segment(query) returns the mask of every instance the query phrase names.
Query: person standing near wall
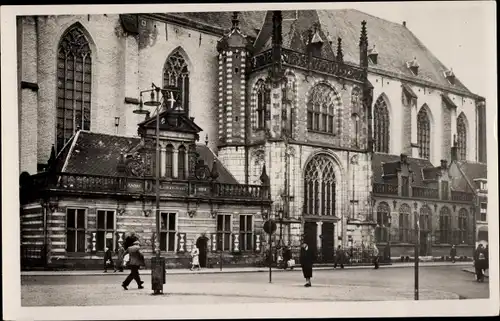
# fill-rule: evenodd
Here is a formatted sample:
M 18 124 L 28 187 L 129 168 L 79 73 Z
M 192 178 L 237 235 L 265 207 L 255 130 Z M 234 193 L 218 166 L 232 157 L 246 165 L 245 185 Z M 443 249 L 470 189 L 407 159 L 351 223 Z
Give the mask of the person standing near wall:
M 379 251 L 376 245 L 374 243 L 373 245 L 373 259 L 374 269 L 378 269 L 379 267 Z
M 307 287 L 311 287 L 312 270 L 313 266 L 313 255 L 312 250 L 311 250 L 306 242 L 304 242 L 301 247 L 300 260 L 300 262 L 302 267 L 303 275 L 306 280 L 306 284 L 303 286 Z
M 452 245 L 452 247 L 450 251 L 450 255 L 452 263 L 455 263 L 455 258 L 457 253 L 455 245 Z

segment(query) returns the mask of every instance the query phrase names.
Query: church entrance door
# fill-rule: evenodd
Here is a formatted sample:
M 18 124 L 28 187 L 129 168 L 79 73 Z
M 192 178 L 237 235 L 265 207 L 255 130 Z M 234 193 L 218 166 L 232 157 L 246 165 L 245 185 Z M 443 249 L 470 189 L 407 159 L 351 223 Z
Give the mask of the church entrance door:
M 304 241 L 306 242 L 313 253 L 313 257 L 316 258 L 317 256 L 317 223 L 315 222 L 305 222 L 304 229 Z
M 323 222 L 322 225 L 322 245 L 321 250 L 322 248 L 322 254 L 323 262 L 325 262 L 330 263 L 334 261 L 334 224 L 330 222 Z

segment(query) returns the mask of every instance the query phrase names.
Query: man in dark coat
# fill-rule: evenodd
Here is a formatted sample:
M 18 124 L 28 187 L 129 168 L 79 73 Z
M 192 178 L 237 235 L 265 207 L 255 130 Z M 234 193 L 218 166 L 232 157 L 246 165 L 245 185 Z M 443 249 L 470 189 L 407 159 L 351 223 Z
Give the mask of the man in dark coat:
M 107 247 L 105 248 L 104 261 L 104 272 L 107 272 L 108 267 L 112 267 L 113 265 L 112 253 L 110 249 Z
M 285 270 L 286 270 L 288 266 L 289 268 L 288 264 L 292 257 L 290 248 L 288 247 L 290 246 L 285 246 L 283 253 L 283 257 L 284 265 L 283 265 Z
M 137 284 L 139 289 L 143 288 L 142 284 L 144 283 L 140 278 L 139 272 L 139 268 L 145 265 L 144 258 L 143 254 L 141 253 L 140 248 L 139 241 L 135 241 L 132 246 L 129 246 L 125 251 L 126 254 L 129 254 L 129 266 L 131 271 L 130 273 L 122 284 L 122 286 L 126 291 L 128 286 L 132 280 L 135 280 Z
M 452 263 L 456 263 L 455 262 L 456 253 L 457 253 L 455 245 L 452 245 L 452 247 L 450 251 L 450 255 L 452 262 Z
M 344 266 L 345 254 L 342 248 L 341 247 L 339 244 L 335 254 L 335 259 L 334 268 L 338 267 L 336 266 L 339 265 L 343 270 Z
M 311 284 L 312 273 L 313 261 L 313 254 L 307 243 L 303 243 L 301 247 L 300 260 L 304 278 L 306 279 L 306 283 L 305 286 L 310 288 Z
M 474 265 L 476 274 L 476 278 L 478 282 L 483 282 L 484 280 L 484 269 L 485 271 L 487 265 L 487 261 L 485 252 L 484 248 L 482 244 L 479 244 L 479 245 L 476 250 L 474 256 Z
M 139 239 L 135 233 L 133 232 L 132 231 L 131 235 L 127 236 L 125 239 L 123 246 L 125 250 L 130 246 L 132 246 L 134 242 L 139 241 Z

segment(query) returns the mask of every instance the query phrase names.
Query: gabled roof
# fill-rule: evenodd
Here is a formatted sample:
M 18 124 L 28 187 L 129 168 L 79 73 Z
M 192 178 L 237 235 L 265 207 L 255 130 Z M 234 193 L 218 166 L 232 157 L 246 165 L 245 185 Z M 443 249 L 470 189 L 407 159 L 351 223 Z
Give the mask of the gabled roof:
M 183 113 L 179 113 L 171 110 L 162 111 L 158 116 L 160 120 L 159 130 L 168 130 L 172 131 L 193 133 L 196 134 L 202 131 L 200 127 L 194 123 L 194 119 L 188 117 Z M 154 115 L 139 124 L 139 128 L 149 128 L 156 129 L 156 115 Z
M 74 143 L 68 145 L 72 147 L 60 153 L 56 159 L 56 166 L 64 172 L 77 174 L 92 175 L 118 176 L 120 175 L 117 169 L 121 154 L 127 154 L 131 152 L 141 143 L 141 139 L 136 137 L 128 137 L 96 133 L 82 130 L 73 135 Z M 211 169 L 215 158 L 219 175 L 217 181 L 221 183 L 238 184 L 238 182 L 216 157 L 206 145 L 197 145 L 196 150 L 206 165 Z
M 467 177 L 470 181 L 475 181 L 473 180 L 481 178 L 483 179 L 487 179 L 487 164 L 481 163 L 472 162 L 464 161 L 458 161 L 457 164 Z
M 457 89 L 472 94 L 459 80 L 455 78 L 455 84 L 451 85 L 445 77 L 444 72 L 449 69 L 436 57 L 425 46 L 409 29 L 401 24 L 388 21 L 354 9 L 342 9 L 338 10 L 298 10 L 296 15 L 300 18 L 295 21 L 296 11 L 283 11 L 283 43 L 285 47 L 295 50 L 302 51 L 305 45 L 302 32 L 312 27 L 313 22 L 319 22 L 322 31 L 321 37 L 326 41 L 323 46 L 323 50 L 334 53 L 337 38 L 341 36 L 345 62 L 359 65 L 359 41 L 361 26 L 361 21 L 366 20 L 369 46 L 370 49 L 375 43 L 378 54 L 378 60 L 376 65 L 371 64 L 369 69 L 385 71 L 413 79 L 424 80 L 446 88 Z M 256 38 L 254 50 L 261 51 L 269 47 L 272 30 L 272 12 L 260 11 L 241 11 L 240 16 L 240 27 L 243 33 Z M 232 12 L 193 12 L 175 13 L 176 16 L 200 24 L 219 28 L 228 32 L 231 28 L 231 18 Z M 417 77 L 406 66 L 407 61 L 412 61 L 415 56 L 420 65 Z M 330 57 L 325 53 L 324 58 Z M 333 41 L 331 46 L 329 41 Z
M 383 177 L 384 173 L 391 174 L 395 174 L 398 167 L 401 156 L 397 155 L 384 154 L 380 153 L 373 153 L 372 161 L 373 179 L 373 183 L 384 183 Z M 423 169 L 430 168 L 435 168 L 430 161 L 426 159 L 422 159 L 412 158 L 408 157 L 407 160 L 414 174 L 413 178 L 414 180 L 412 184 L 414 186 L 424 186 Z

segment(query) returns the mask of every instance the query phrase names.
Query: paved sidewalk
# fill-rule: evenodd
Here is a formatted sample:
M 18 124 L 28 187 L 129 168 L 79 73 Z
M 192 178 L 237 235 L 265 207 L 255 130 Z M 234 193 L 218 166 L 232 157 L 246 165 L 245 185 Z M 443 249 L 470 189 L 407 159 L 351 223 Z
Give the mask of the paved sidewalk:
M 188 269 L 167 269 L 167 274 L 173 275 L 188 274 L 206 274 L 229 273 L 242 273 L 265 272 L 269 271 L 269 267 L 224 267 L 221 271 L 219 267 L 215 268 L 205 269 L 191 271 Z M 92 270 L 79 270 L 75 271 L 22 271 L 20 276 L 69 276 L 92 275 L 97 275 L 101 276 L 128 273 L 127 271 L 115 273 L 111 270 L 106 273 L 102 271 Z M 454 263 L 448 262 L 420 262 L 419 266 L 423 267 L 442 266 L 467 266 L 473 269 L 472 262 L 458 262 Z M 380 269 L 391 268 L 407 268 L 414 267 L 414 262 L 408 263 L 394 263 L 391 265 L 381 265 Z M 374 268 L 371 264 L 367 266 L 345 266 L 345 270 L 368 269 Z M 333 266 L 318 266 L 313 268 L 316 270 L 333 270 Z M 141 270 L 141 274 L 151 274 L 151 270 L 147 269 L 145 270 Z M 283 269 L 272 268 L 272 272 L 283 272 Z M 300 264 L 299 266 L 295 266 L 294 270 L 299 271 L 301 270 Z
M 265 302 L 269 303 L 276 302 L 353 301 L 409 300 L 413 300 L 414 295 L 411 287 L 398 288 L 360 285 L 320 284 L 315 284 L 310 288 L 305 288 L 301 282 L 272 283 L 212 282 L 191 283 L 171 281 L 165 286 L 165 296 L 152 296 L 150 286 L 140 291 L 133 282 L 128 291 L 124 291 L 118 284 L 81 284 L 47 285 L 22 285 L 22 306 L 85 306 L 108 305 L 121 305 L 125 303 L 129 305 L 139 305 L 180 304 L 184 303 L 195 304 L 201 304 Z M 449 300 L 459 299 L 458 294 L 436 290 L 420 289 L 420 300 Z M 148 278 L 144 278 L 145 284 L 150 283 Z
M 473 267 L 468 267 L 461 270 L 469 273 L 475 274 L 475 268 Z M 484 276 L 488 278 L 489 278 L 489 270 L 487 270 L 484 272 Z

